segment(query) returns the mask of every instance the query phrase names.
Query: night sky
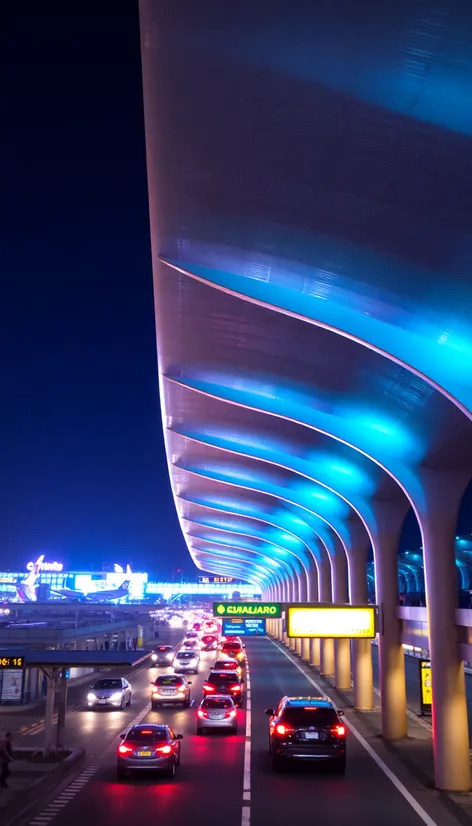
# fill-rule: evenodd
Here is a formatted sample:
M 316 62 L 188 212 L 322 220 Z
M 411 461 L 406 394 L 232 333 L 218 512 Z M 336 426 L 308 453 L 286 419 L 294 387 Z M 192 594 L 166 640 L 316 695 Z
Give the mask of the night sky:
M 0 330 L 2 402 L 0 409 L 0 567 L 22 571 L 27 561 L 42 552 L 77 569 L 116 563 L 170 577 L 177 567 L 193 578 L 196 572 L 185 547 L 172 500 L 163 443 L 158 394 L 149 233 L 137 1 L 133 0 L 46 2 L 12 5 L 0 28 L 0 57 L 3 81 L 0 98 L 0 135 L 2 155 L 0 247 L 1 251 Z M 417 542 L 414 520 L 407 521 L 404 543 L 411 548 Z M 472 530 L 470 520 L 461 518 L 461 529 Z
M 2 263 L 0 313 L 1 380 L 0 565 L 22 570 L 27 561 L 41 552 L 77 567 L 117 562 L 168 574 L 183 563 L 189 574 L 196 573 L 179 529 L 168 479 L 158 399 L 137 3 L 82 0 L 78 2 L 48 2 L 18 6 L 18 14 L 4 19 L 0 28 L 0 59 L 3 63 L 0 126 L 2 157 L 0 246 Z

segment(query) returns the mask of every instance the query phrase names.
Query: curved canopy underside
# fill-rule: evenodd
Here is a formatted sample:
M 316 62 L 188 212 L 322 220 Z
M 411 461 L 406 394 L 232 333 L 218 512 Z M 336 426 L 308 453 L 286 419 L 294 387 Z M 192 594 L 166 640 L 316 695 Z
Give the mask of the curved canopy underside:
M 403 515 L 412 505 L 421 521 L 428 518 L 430 485 L 446 477 L 460 495 L 472 474 L 472 184 L 472 5 L 458 0 L 442 15 L 425 0 L 400 0 L 386 6 L 363 0 L 353 8 L 349 0 L 333 0 L 321 14 L 318 4 L 279 3 L 266 16 L 267 3 L 254 0 L 233 7 L 209 0 L 194 27 L 186 26 L 186 4 L 140 2 L 149 189 L 161 399 L 167 454 L 178 514 L 192 557 L 205 570 L 238 576 L 265 586 L 318 569 L 361 541 L 374 543 L 385 508 Z M 417 576 L 402 563 L 405 576 Z

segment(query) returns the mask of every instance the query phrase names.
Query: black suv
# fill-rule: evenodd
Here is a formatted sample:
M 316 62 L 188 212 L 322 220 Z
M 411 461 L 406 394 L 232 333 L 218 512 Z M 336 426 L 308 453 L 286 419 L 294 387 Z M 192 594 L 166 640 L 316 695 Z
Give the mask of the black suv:
M 203 687 L 204 697 L 206 698 L 216 694 L 230 696 L 237 707 L 242 705 L 244 697 L 243 681 L 238 674 L 231 671 L 212 671 Z
M 280 770 L 286 761 L 305 761 L 330 762 L 337 773 L 344 773 L 346 765 L 346 728 L 341 719 L 343 712 L 336 710 L 328 697 L 285 697 L 280 702 L 276 709 L 268 708 L 265 713 L 270 716 L 269 733 L 269 748 L 272 759 L 272 766 L 275 771 Z

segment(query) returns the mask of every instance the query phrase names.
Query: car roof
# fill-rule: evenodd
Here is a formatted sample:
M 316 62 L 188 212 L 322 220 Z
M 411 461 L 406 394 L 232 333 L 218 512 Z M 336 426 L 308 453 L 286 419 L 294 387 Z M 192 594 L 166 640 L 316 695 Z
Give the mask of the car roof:
M 155 682 L 156 683 L 163 680 L 167 680 L 170 678 L 178 680 L 184 680 L 184 679 L 183 675 L 178 674 L 174 674 L 170 673 L 172 674 L 165 674 L 157 676 Z
M 286 706 L 295 707 L 308 707 L 306 706 L 325 708 L 333 708 L 334 706 L 331 700 L 325 696 L 321 696 L 317 697 L 285 697 L 284 699 Z
M 203 698 L 201 702 L 201 704 L 208 700 L 216 700 L 214 699 L 227 701 L 230 700 L 233 704 L 233 700 L 229 695 L 221 694 L 213 694 L 211 695 Z
M 132 726 L 128 732 L 128 735 L 133 732 L 138 732 L 150 730 L 153 732 L 164 730 L 167 732 L 169 731 L 169 725 L 162 723 L 164 724 L 139 724 Z
M 228 675 L 228 671 L 227 670 L 219 669 L 212 669 L 210 672 L 210 676 L 213 675 L 219 676 L 223 675 L 227 676 Z M 238 675 L 235 675 L 235 678 L 238 679 Z

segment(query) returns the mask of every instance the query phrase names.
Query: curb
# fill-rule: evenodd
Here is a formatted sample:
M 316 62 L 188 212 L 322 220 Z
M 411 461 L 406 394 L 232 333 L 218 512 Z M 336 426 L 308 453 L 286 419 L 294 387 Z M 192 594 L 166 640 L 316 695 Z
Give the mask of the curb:
M 1 818 L 2 826 L 11 826 L 28 817 L 30 810 L 37 806 L 40 800 L 45 796 L 53 791 L 65 778 L 69 774 L 77 768 L 85 759 L 86 754 L 84 749 L 76 749 L 64 760 L 45 778 L 41 777 L 32 783 L 28 791 L 24 792 L 21 796 L 21 801 L 16 804 L 14 800 L 6 808 L 1 814 Z

